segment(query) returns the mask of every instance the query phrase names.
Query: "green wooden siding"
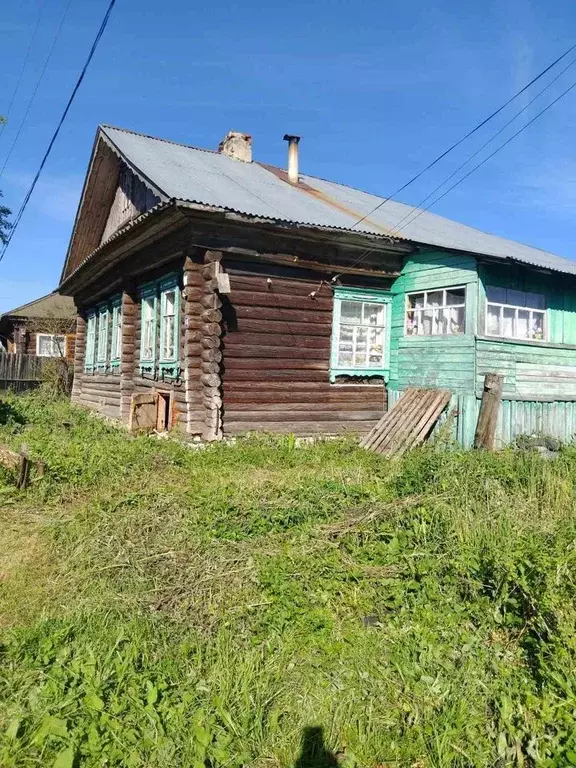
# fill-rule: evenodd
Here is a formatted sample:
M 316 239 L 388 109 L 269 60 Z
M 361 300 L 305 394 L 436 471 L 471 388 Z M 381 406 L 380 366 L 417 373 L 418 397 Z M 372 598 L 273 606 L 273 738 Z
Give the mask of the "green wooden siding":
M 435 251 L 431 251 L 410 257 L 406 262 L 401 275 L 394 283 L 391 290 L 393 296 L 391 319 L 390 358 L 390 389 L 398 391 L 410 386 L 429 386 L 446 387 L 455 392 L 473 392 L 475 377 L 475 338 L 477 314 L 477 285 L 478 279 L 475 258 L 462 255 L 453 255 Z M 404 333 L 406 293 L 466 285 L 466 333 L 452 336 L 427 336 L 407 337 Z
M 454 436 L 464 447 L 470 447 L 473 441 L 485 373 L 494 372 L 504 374 L 504 390 L 496 437 L 497 445 L 502 446 L 514 441 L 519 434 L 551 435 L 565 441 L 574 441 L 576 434 L 576 282 L 570 276 L 549 274 L 513 265 L 477 264 L 476 258 L 430 251 L 408 258 L 400 277 L 392 285 L 390 356 L 389 405 L 393 405 L 406 387 L 414 386 L 446 387 L 454 393 L 449 411 L 454 411 Z M 544 294 L 546 302 L 548 341 L 544 342 L 498 339 L 485 336 L 485 285 L 493 285 Z M 406 337 L 404 331 L 406 293 L 466 285 L 466 333 L 461 335 Z
M 576 281 L 568 275 L 542 272 L 515 265 L 479 264 L 479 335 L 485 335 L 485 305 L 486 301 L 485 286 L 490 285 L 543 294 L 546 300 L 546 317 L 548 333 L 547 342 L 554 344 L 569 344 L 576 345 Z

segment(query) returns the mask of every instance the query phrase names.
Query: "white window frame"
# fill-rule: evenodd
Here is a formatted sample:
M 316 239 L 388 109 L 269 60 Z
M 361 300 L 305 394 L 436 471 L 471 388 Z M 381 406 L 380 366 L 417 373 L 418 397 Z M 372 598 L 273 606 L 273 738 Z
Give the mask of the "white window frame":
M 96 364 L 99 369 L 106 369 L 108 361 L 109 343 L 109 324 L 110 312 L 107 305 L 103 305 L 99 307 L 97 316 L 98 320 L 96 331 Z M 100 344 L 102 339 L 104 339 L 103 345 Z
M 119 363 L 121 358 L 122 342 L 122 313 L 121 300 L 116 300 L 111 304 L 112 309 L 111 316 L 112 316 L 111 329 L 110 363 Z
M 330 381 L 335 383 L 337 376 L 357 376 L 361 377 L 378 376 L 388 379 L 390 364 L 390 316 L 389 309 L 392 298 L 391 294 L 386 291 L 371 289 L 336 287 L 334 291 L 330 372 Z M 342 325 L 349 325 L 341 322 L 341 306 L 343 301 L 352 301 L 361 304 L 378 304 L 383 306 L 383 322 L 382 326 L 357 324 L 348 324 L 360 327 L 381 329 L 383 341 L 383 351 L 381 364 L 377 366 L 362 367 L 353 365 L 349 366 L 340 366 L 339 357 L 340 334 Z
M 36 338 L 36 355 L 40 357 L 66 357 L 67 353 L 67 338 L 65 334 L 57 334 L 41 333 L 37 333 Z M 64 341 L 63 349 L 63 353 L 53 354 L 48 354 L 48 355 L 40 353 L 40 337 L 50 338 L 52 341 L 52 350 L 54 350 L 54 340 L 57 338 L 62 338 Z
M 86 371 L 92 371 L 95 364 L 96 340 L 96 312 L 90 312 L 87 317 L 86 328 L 85 368 Z
M 140 305 L 141 315 L 140 361 L 141 367 L 150 367 L 154 368 L 156 360 L 157 332 L 158 318 L 158 302 L 155 283 L 152 286 L 148 285 L 142 288 Z M 151 352 L 150 356 L 145 356 L 145 323 L 144 310 L 145 306 L 151 306 L 151 312 L 150 320 L 151 324 Z
M 459 336 L 466 333 L 466 311 L 468 295 L 467 285 L 451 286 L 410 292 L 405 295 L 404 324 L 404 336 L 410 338 L 422 338 L 442 336 Z M 462 330 L 455 333 L 444 333 L 440 332 L 423 334 L 408 333 L 408 312 L 416 313 L 417 312 L 421 313 L 432 310 L 432 327 L 433 327 L 438 311 L 448 309 L 456 309 L 458 308 L 464 309 L 464 321 Z M 464 290 L 464 302 L 460 304 L 446 304 L 446 292 Z M 443 292 L 443 302 L 440 306 L 434 307 L 427 307 L 426 304 L 428 294 Z M 409 306 L 410 297 L 417 296 L 424 295 L 424 306 L 419 309 L 414 309 Z
M 546 302 L 546 298 L 544 294 L 539 293 L 532 291 L 521 291 L 543 298 L 544 308 L 540 309 L 514 304 L 490 301 L 486 295 L 485 312 L 485 335 L 494 338 L 510 339 L 516 341 L 528 341 L 540 343 L 548 341 L 548 328 Z M 540 339 L 524 336 L 514 335 L 515 330 L 518 322 L 518 310 L 529 312 L 529 328 L 532 322 L 532 318 L 534 313 L 542 317 L 542 338 Z M 513 327 L 513 335 L 503 333 L 497 334 L 489 332 L 488 324 L 489 322 L 489 307 L 500 307 L 500 327 L 503 328 L 503 317 L 504 309 L 514 310 Z M 501 288 L 498 286 L 486 286 L 486 294 L 490 287 Z M 501 290 L 510 290 L 503 287 Z

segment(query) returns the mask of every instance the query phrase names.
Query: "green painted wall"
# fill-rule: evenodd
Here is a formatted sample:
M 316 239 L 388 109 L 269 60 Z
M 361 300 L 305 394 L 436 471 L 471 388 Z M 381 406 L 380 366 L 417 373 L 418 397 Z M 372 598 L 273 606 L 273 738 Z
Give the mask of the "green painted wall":
M 576 281 L 568 276 L 542 273 L 537 270 L 511 265 L 478 264 L 473 256 L 447 254 L 433 250 L 410 257 L 407 261 L 401 275 L 392 286 L 389 397 L 391 406 L 403 390 L 411 386 L 445 387 L 453 392 L 452 408 L 456 414 L 454 422 L 455 437 L 465 446 L 472 445 L 485 373 L 491 372 L 504 373 L 504 396 L 497 431 L 497 444 L 504 445 L 520 434 L 546 434 L 573 441 L 576 431 Z M 548 342 L 526 342 L 496 339 L 485 336 L 485 285 L 494 285 L 545 294 L 546 299 Z M 467 286 L 466 333 L 453 336 L 406 337 L 404 333 L 405 297 L 408 292 L 460 286 Z
M 446 387 L 455 392 L 473 392 L 475 384 L 475 338 L 477 318 L 477 268 L 475 258 L 464 255 L 453 255 L 435 251 L 414 255 L 407 260 L 401 275 L 394 283 L 391 290 L 393 295 L 391 317 L 390 362 L 389 390 L 398 391 L 410 386 L 429 386 Z M 460 335 L 444 336 L 408 337 L 404 335 L 406 293 L 456 286 L 467 286 L 466 332 Z
M 548 334 L 548 342 L 552 344 L 576 344 L 576 281 L 569 275 L 546 273 L 516 265 L 481 264 L 478 269 L 479 277 L 479 322 L 478 331 L 481 336 L 485 334 L 485 285 L 491 285 L 544 294 L 546 299 Z

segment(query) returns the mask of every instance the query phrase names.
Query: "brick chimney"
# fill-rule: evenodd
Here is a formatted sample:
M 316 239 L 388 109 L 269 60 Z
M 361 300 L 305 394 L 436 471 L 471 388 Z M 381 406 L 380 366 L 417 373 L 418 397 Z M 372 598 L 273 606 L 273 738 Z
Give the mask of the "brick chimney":
M 252 162 L 251 136 L 240 132 L 233 131 L 229 131 L 225 137 L 220 143 L 218 148 L 218 152 L 224 154 L 233 159 L 249 163 Z

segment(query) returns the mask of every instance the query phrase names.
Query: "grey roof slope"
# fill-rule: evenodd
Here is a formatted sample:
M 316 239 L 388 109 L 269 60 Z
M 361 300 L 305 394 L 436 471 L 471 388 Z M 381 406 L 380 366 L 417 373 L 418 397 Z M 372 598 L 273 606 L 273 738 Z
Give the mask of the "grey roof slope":
M 392 234 L 400 221 L 413 210 L 411 206 L 390 200 L 356 227 L 356 221 L 383 202 L 383 198 L 340 184 L 305 175 L 300 177 L 303 182 L 321 195 L 321 199 L 303 186 L 299 187 L 291 185 L 257 162 L 245 163 L 210 150 L 200 149 L 108 126 L 101 126 L 101 130 L 128 162 L 165 197 L 217 207 L 259 217 L 314 226 L 344 229 L 379 235 Z M 523 244 L 480 231 L 429 212 L 424 212 L 404 227 L 399 237 L 410 241 L 504 259 L 511 259 L 538 267 L 576 275 L 576 262 Z
M 74 300 L 70 297 L 61 295 L 56 292 L 54 292 L 1 314 L 0 317 L 29 317 L 39 319 L 45 318 L 66 319 L 72 318 L 76 316 L 76 311 Z

